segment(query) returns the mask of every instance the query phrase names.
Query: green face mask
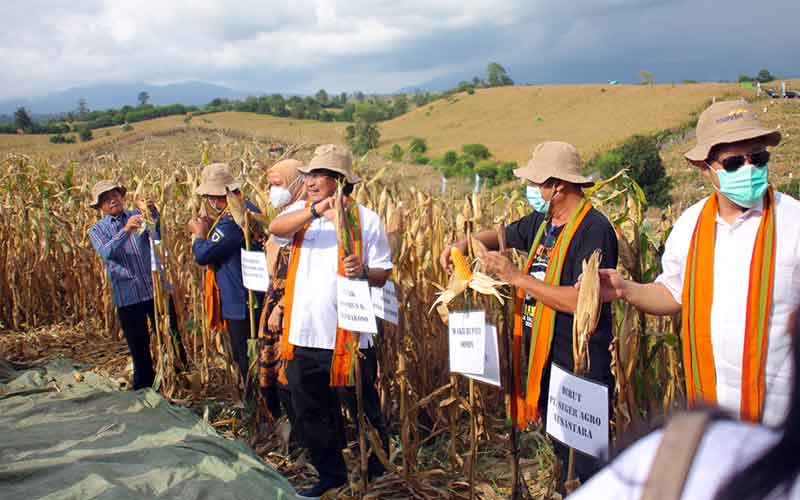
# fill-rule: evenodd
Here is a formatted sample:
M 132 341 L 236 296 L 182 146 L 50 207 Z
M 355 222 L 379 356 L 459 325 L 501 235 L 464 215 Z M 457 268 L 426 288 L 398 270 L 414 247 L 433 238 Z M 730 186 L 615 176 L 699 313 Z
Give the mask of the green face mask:
M 750 208 L 756 205 L 762 198 L 768 187 L 768 166 L 756 167 L 750 164 L 745 164 L 735 171 L 731 172 L 724 170 L 716 170 L 720 185 L 718 191 L 734 203 L 745 208 Z

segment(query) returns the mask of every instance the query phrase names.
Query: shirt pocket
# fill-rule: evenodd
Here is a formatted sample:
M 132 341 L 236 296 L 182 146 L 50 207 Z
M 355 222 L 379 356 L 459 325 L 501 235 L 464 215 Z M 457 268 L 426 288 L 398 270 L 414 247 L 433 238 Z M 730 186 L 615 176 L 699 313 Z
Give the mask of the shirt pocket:
M 130 270 L 125 267 L 114 262 L 110 261 L 108 264 L 108 268 L 110 276 L 113 281 L 121 281 L 132 280 L 134 277 Z

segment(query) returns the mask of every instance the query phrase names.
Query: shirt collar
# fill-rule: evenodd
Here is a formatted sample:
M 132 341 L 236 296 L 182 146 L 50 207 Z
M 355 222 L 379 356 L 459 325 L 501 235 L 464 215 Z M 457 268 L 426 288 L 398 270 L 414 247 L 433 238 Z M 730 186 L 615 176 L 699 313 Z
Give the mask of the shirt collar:
M 128 215 L 124 209 L 119 215 L 115 217 L 109 215 L 110 220 L 114 222 L 121 223 L 125 222 L 127 220 L 128 216 Z
M 741 223 L 750 218 L 756 217 L 760 217 L 763 212 L 763 197 L 758 203 L 744 212 L 739 215 L 736 219 L 733 224 L 730 224 L 730 226 L 736 226 Z M 717 210 L 716 219 L 719 224 L 728 225 L 728 224 L 721 216 Z

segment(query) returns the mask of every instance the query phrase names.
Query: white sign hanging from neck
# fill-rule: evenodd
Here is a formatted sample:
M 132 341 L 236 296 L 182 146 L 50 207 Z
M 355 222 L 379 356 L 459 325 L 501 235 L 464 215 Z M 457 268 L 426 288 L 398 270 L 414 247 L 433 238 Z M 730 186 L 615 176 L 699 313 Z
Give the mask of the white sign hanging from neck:
M 354 280 L 338 275 L 337 284 L 337 303 L 338 325 L 341 329 L 364 333 L 377 333 L 377 325 L 369 285 L 366 280 Z

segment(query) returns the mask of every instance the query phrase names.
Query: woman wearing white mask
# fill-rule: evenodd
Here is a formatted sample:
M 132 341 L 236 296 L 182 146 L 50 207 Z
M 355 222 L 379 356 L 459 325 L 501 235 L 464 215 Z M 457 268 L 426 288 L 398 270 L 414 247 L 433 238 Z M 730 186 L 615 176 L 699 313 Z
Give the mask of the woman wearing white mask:
M 616 268 L 618 254 L 617 239 L 612 225 L 604 215 L 592 207 L 582 189 L 594 184 L 592 180 L 582 175 L 579 151 L 572 145 L 564 142 L 548 141 L 537 146 L 527 166 L 514 170 L 515 175 L 527 182 L 526 196 L 534 212 L 507 225 L 505 235 L 507 246 L 525 252 L 528 258 L 524 269 L 519 269 L 505 255 L 490 251 L 483 261 L 486 270 L 517 288 L 513 342 L 514 390 L 519 409 L 512 418 L 519 429 L 545 417 L 551 365 L 555 364 L 568 371 L 573 370 L 572 327 L 578 292 L 574 286 L 582 271 L 581 265 L 596 249 L 602 252 L 600 268 Z M 613 390 L 614 385 L 610 367 L 611 358 L 608 350 L 612 332 L 611 308 L 606 304 L 602 309 L 598 325 L 589 343 L 589 370 L 585 377 L 606 385 Z M 579 454 L 575 464 L 578 477 L 585 481 L 601 464 L 587 455 Z M 497 231 L 484 231 L 475 236 L 491 250 L 497 250 L 499 245 Z M 554 442 L 557 455 L 565 464 L 569 448 Z M 523 370 L 522 351 L 526 343 L 528 347 L 529 370 Z M 449 267 L 449 248 L 441 256 L 442 266 Z M 466 248 L 466 241 L 455 243 L 463 252 Z M 521 382 L 527 372 L 527 385 Z
M 292 422 L 292 410 L 289 392 L 286 386 L 285 365 L 280 359 L 280 340 L 283 318 L 283 300 L 286 274 L 289 260 L 290 240 L 285 240 L 272 235 L 267 241 L 265 248 L 271 279 L 269 289 L 266 295 L 259 327 L 259 384 L 269 410 L 274 418 L 278 418 L 282 413 L 282 405 Z M 287 159 L 278 162 L 268 169 L 267 175 L 270 186 L 269 193 L 270 205 L 279 212 L 292 203 L 305 198 L 306 191 L 302 175 L 297 168 L 303 166 L 299 160 Z M 291 441 L 298 442 L 294 424 Z

